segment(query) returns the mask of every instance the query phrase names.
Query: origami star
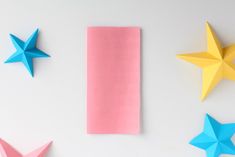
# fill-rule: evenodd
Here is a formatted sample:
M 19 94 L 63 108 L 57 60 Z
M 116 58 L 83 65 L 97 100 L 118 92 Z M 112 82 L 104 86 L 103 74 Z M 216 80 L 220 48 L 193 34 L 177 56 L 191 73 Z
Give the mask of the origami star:
M 204 127 L 204 131 L 193 139 L 190 143 L 191 144 L 206 151 L 207 157 L 217 157 L 222 154 L 230 154 L 234 155 L 235 153 L 235 147 L 231 140 L 231 139 L 235 132 L 235 123 L 223 124 L 220 123 L 207 114 L 205 118 Z
M 0 140 L 0 156 L 3 157 L 44 157 L 48 151 L 49 148 L 52 143 L 53 142 L 50 142 L 39 148 L 25 155 L 23 155 L 14 148 L 9 144 L 5 141 L 1 139 Z
M 25 66 L 33 78 L 34 73 L 33 66 L 33 58 L 50 57 L 49 55 L 48 55 L 44 52 L 36 48 L 37 39 L 38 35 L 38 28 L 28 39 L 26 42 L 23 42 L 22 40 L 11 34 L 10 35 L 12 42 L 16 49 L 16 52 L 8 58 L 5 62 L 5 63 L 22 62 Z
M 202 83 L 203 81 L 202 93 L 201 100 L 205 99 L 207 96 L 218 83 L 223 79 L 235 80 L 235 65 L 233 64 L 233 60 L 235 57 L 235 45 L 227 46 L 229 47 L 222 48 L 220 43 L 212 29 L 209 24 L 210 23 L 206 23 L 207 37 L 207 41 L 208 47 L 207 52 L 202 52 L 189 54 L 185 54 L 177 55 L 178 57 L 194 64 L 202 68 L 203 70 Z

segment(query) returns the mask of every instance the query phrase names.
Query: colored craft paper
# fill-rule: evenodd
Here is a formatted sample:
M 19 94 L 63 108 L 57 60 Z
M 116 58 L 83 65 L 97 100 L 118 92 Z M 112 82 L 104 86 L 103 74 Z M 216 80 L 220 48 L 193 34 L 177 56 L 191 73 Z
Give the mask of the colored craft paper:
M 209 24 L 210 23 L 206 23 L 207 37 L 208 50 L 205 52 L 203 52 L 188 54 L 177 55 L 178 57 L 194 64 L 198 66 L 203 69 L 203 73 L 202 80 L 203 81 L 202 94 L 201 98 L 202 100 L 206 98 L 207 96 L 219 82 L 223 79 L 235 80 L 235 64 L 233 64 L 233 61 L 235 57 L 235 44 L 224 48 L 223 49 L 218 39 Z
M 16 52 L 9 57 L 5 62 L 6 63 L 22 62 L 29 72 L 33 78 L 34 74 L 33 63 L 33 58 L 35 58 L 50 57 L 46 53 L 36 48 L 38 33 L 38 28 L 28 39 L 26 42 L 23 42 L 22 40 L 11 34 L 10 35 L 12 42 L 16 49 Z
M 87 31 L 87 105 L 87 132 L 91 134 L 135 134 L 139 133 L 140 102 L 140 28 L 134 27 L 89 27 Z
M 235 123 L 223 124 L 220 123 L 207 114 L 205 120 L 204 124 L 204 128 L 203 132 L 194 138 L 190 143 L 191 144 L 206 151 L 207 157 L 218 157 L 222 154 L 230 154 L 235 155 L 235 147 L 231 140 L 231 139 L 235 132 Z
M 52 142 L 50 142 L 35 150 L 25 155 L 23 155 L 19 152 L 13 147 L 5 141 L 2 139 L 0 139 L 0 156 L 3 157 L 45 157 Z

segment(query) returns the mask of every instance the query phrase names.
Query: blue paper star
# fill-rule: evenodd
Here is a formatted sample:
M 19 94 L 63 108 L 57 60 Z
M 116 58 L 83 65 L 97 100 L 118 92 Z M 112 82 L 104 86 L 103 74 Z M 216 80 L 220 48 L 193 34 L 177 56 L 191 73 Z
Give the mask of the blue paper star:
M 28 39 L 26 42 L 23 42 L 22 40 L 11 34 L 10 35 L 12 42 L 16 49 L 16 52 L 5 61 L 5 63 L 22 62 L 25 66 L 33 78 L 34 75 L 33 64 L 33 58 L 46 57 L 51 57 L 44 52 L 36 48 L 37 39 L 38 35 L 38 28 Z
M 207 114 L 205 118 L 204 127 L 204 131 L 193 139 L 190 143 L 191 144 L 197 147 L 205 150 L 207 154 L 207 157 L 217 157 L 221 155 L 222 154 L 230 154 L 234 155 L 235 153 L 235 147 L 231 140 L 232 137 L 235 132 L 235 123 L 226 124 L 222 124 L 218 122 L 209 115 Z

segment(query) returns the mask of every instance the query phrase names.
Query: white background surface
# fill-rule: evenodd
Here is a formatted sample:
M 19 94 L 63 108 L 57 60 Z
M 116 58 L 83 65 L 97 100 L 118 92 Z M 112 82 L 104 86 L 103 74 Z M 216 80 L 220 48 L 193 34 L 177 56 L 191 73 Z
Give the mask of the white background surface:
M 235 122 L 235 83 L 230 81 L 222 81 L 204 102 L 200 102 L 201 80 L 201 73 L 200 69 L 189 63 L 176 59 L 175 55 L 179 53 L 188 53 L 206 50 L 205 21 L 209 21 L 215 30 L 224 46 L 235 43 L 235 0 L 227 0 L 129 0 L 39 0 L 35 1 L 31 0 L 9 0 L 5 1 L 0 0 L 0 59 L 1 63 L 15 51 L 8 34 L 12 33 L 25 40 L 36 28 L 40 28 L 38 47 L 52 56 L 48 59 L 35 59 L 35 78 L 31 78 L 27 71 L 22 64 L 0 64 L 0 136 L 6 140 L 24 153 L 28 152 L 50 140 L 55 141 L 47 157 L 154 157 L 158 156 L 165 157 L 200 157 L 205 156 L 204 151 L 188 145 L 189 141 L 202 130 L 205 113 L 209 113 L 221 122 Z M 125 135 L 86 135 L 86 26 L 100 26 L 140 26 L 142 30 L 142 132 L 139 136 Z

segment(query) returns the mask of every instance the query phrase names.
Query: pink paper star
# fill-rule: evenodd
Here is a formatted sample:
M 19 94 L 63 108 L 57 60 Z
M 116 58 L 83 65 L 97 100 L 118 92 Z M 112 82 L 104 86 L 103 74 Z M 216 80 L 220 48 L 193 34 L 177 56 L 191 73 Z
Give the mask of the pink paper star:
M 2 139 L 0 139 L 0 156 L 3 157 L 44 157 L 48 151 L 49 148 L 52 143 L 53 142 L 50 142 L 35 150 L 25 155 L 23 155 L 14 148 L 12 146 Z

